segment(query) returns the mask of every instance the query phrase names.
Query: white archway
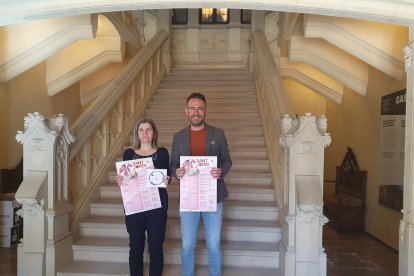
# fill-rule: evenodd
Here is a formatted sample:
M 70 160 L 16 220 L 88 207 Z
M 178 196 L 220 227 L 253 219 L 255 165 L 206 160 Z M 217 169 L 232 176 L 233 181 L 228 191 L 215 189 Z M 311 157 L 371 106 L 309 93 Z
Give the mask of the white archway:
M 278 0 L 264 0 L 258 1 L 242 0 L 236 1 L 224 0 L 219 2 L 215 1 L 188 1 L 166 0 L 161 2 L 157 1 L 134 0 L 136 1 L 120 0 L 116 1 L 106 0 L 99 1 L 65 0 L 57 2 L 37 0 L 29 0 L 24 2 L 14 1 L 3 5 L 0 14 L 0 26 L 38 19 L 82 14 L 99 13 L 114 11 L 149 9 L 167 9 L 180 7 L 185 8 L 200 8 L 208 6 L 216 6 L 241 9 L 270 10 L 277 11 L 316 14 L 331 16 L 356 18 L 402 25 L 411 25 L 414 21 L 414 3 L 410 1 L 376 0 L 350 0 L 345 2 L 340 0 L 328 1 L 329 0 L 315 2 L 311 0 L 300 1 Z

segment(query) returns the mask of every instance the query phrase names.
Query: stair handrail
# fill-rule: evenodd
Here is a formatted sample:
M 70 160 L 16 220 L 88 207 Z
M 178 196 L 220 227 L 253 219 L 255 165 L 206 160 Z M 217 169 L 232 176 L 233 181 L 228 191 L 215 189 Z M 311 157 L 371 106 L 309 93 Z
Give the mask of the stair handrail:
M 279 137 L 282 133 L 282 127 L 281 122 L 284 115 L 287 114 L 294 118 L 295 117 L 277 65 L 271 51 L 264 33 L 260 30 L 256 30 L 252 34 L 254 53 L 251 65 L 253 69 L 253 74 L 255 82 L 257 96 L 260 107 L 262 121 L 272 175 L 273 184 L 275 189 L 275 197 L 279 206 L 281 207 L 286 204 L 283 202 L 285 189 L 283 180 L 285 171 L 283 164 L 284 152 L 278 141 Z
M 105 181 L 106 171 L 109 167 L 114 166 L 113 162 L 129 137 L 134 123 L 143 113 L 153 94 L 166 74 L 164 53 L 168 37 L 168 33 L 164 30 L 160 30 L 146 46 L 142 48 L 114 80 L 111 84 L 82 114 L 74 123 L 71 129 L 77 139 L 70 149 L 69 160 L 69 176 L 71 203 L 74 207 L 71 218 L 72 232 L 76 232 L 73 228 L 77 226 L 80 219 L 87 215 L 83 209 L 96 197 L 96 193 L 101 183 Z

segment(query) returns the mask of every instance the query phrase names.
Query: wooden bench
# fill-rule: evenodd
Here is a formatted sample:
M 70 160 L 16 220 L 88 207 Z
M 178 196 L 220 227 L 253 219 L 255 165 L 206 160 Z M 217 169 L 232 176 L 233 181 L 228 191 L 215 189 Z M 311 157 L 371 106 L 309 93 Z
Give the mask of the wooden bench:
M 324 196 L 324 214 L 329 220 L 329 224 L 337 230 L 340 231 L 364 231 L 365 217 L 366 182 L 367 178 L 367 172 L 365 171 L 359 170 L 358 166 L 349 166 L 349 163 L 344 160 L 343 165 L 336 168 L 336 179 L 335 194 L 328 195 Z

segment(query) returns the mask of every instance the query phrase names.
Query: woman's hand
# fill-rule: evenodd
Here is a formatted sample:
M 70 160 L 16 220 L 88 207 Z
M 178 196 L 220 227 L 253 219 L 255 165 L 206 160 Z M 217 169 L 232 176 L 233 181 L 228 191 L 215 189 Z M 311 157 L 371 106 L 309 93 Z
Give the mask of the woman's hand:
M 167 175 L 163 177 L 163 181 L 166 186 L 168 186 L 170 182 L 171 177 Z
M 119 187 L 120 185 L 121 187 L 123 180 L 123 176 L 119 175 L 116 176 L 116 181 Z

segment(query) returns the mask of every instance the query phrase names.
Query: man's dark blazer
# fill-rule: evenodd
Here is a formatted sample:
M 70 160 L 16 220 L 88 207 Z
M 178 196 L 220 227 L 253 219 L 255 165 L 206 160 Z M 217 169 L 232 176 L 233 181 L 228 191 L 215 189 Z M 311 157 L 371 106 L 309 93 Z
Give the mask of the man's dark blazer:
M 228 197 L 228 192 L 224 181 L 224 177 L 229 171 L 232 165 L 232 161 L 230 156 L 226 137 L 222 129 L 205 124 L 206 136 L 206 156 L 217 156 L 217 167 L 221 168 L 222 172 L 221 177 L 217 181 L 217 201 L 221 202 Z M 173 140 L 170 167 L 172 175 L 176 178 L 176 169 L 180 167 L 180 156 L 191 156 L 190 149 L 190 125 L 175 134 Z

